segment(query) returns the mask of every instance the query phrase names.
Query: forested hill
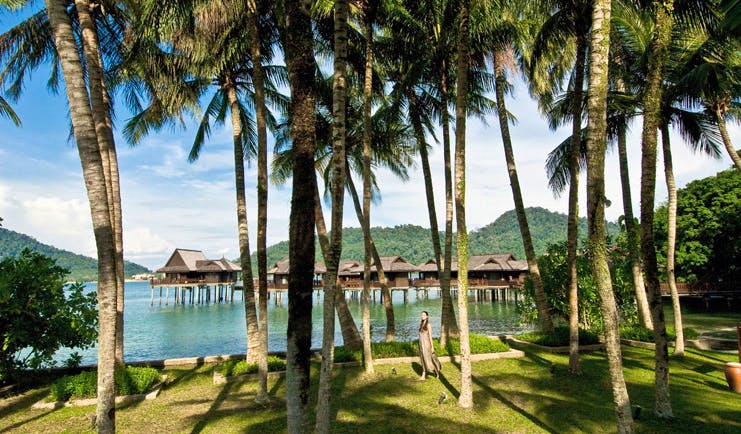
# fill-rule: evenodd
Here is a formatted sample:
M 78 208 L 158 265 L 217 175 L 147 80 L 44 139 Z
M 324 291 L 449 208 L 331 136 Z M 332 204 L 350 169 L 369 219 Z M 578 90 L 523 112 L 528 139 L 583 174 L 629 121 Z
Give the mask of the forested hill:
M 35 239 L 29 236 L 13 231 L 4 228 L 0 228 L 0 259 L 5 257 L 17 255 L 25 248 L 41 253 L 56 260 L 57 264 L 70 270 L 70 274 L 68 278 L 71 280 L 92 281 L 97 280 L 97 260 L 92 258 L 56 248 L 39 242 Z M 125 260 L 125 276 L 129 277 L 135 274 L 151 272 L 145 267 Z
M 400 255 L 409 261 L 417 265 L 433 257 L 434 253 L 429 229 L 414 225 L 403 225 L 390 228 L 375 227 L 370 231 L 380 256 Z M 469 235 L 469 246 L 472 254 L 498 253 L 512 252 L 518 260 L 525 258 L 520 231 L 515 212 L 511 210 L 503 214 L 492 223 L 477 230 L 471 231 Z M 549 244 L 566 240 L 566 232 L 567 216 L 538 207 L 526 209 L 529 224 L 535 250 L 537 255 L 543 254 Z M 362 260 L 364 254 L 363 236 L 361 228 L 344 228 L 342 258 Z M 268 248 L 268 267 L 272 266 L 277 261 L 288 258 L 288 241 L 283 241 Z M 587 235 L 587 219 L 580 219 L 580 239 L 585 239 Z M 608 223 L 608 233 L 614 235 L 618 233 L 618 226 L 614 223 Z M 316 259 L 323 262 L 319 246 L 317 241 L 316 252 Z M 253 253 L 252 264 L 256 269 L 256 257 Z M 455 250 L 455 234 L 453 240 Z

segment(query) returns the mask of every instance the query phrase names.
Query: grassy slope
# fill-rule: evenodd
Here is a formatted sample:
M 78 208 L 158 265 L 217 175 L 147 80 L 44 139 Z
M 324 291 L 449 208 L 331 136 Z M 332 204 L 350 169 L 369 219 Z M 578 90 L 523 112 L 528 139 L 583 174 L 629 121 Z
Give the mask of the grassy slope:
M 361 368 L 339 369 L 334 384 L 334 433 L 402 433 L 569 432 L 615 432 L 615 419 L 604 353 L 584 353 L 581 358 L 584 376 L 572 378 L 567 372 L 568 356 L 529 352 L 524 358 L 473 363 L 475 406 L 473 410 L 463 410 L 457 407 L 455 400 L 460 381 L 458 367 L 447 363 L 443 365 L 444 377 L 442 381 L 431 378 L 424 382 L 416 381 L 419 371 L 419 364 L 379 365 L 375 377 L 364 377 Z M 121 407 L 117 413 L 118 432 L 234 432 L 257 433 L 286 431 L 284 379 L 271 380 L 269 384 L 273 402 L 264 407 L 254 403 L 256 383 L 233 383 L 217 386 L 211 382 L 212 366 L 166 370 L 173 379 L 156 400 Z M 671 421 L 658 420 L 652 415 L 653 389 L 653 353 L 647 350 L 625 347 L 623 352 L 626 377 L 632 404 L 644 407 L 640 419 L 636 421 L 636 432 L 674 433 L 724 433 L 741 432 L 741 399 L 727 388 L 722 369 L 725 361 L 735 360 L 737 355 L 691 350 L 685 358 L 671 358 L 671 397 L 676 418 Z M 43 390 L 35 390 L 24 397 L 0 401 L 0 432 L 89 432 L 90 416 L 96 411 L 94 406 L 53 410 L 32 410 L 29 405 L 43 396 Z M 316 397 L 317 365 L 314 365 L 311 397 Z M 438 397 L 444 392 L 449 397 L 439 406 Z M 391 374 L 392 366 L 399 374 Z

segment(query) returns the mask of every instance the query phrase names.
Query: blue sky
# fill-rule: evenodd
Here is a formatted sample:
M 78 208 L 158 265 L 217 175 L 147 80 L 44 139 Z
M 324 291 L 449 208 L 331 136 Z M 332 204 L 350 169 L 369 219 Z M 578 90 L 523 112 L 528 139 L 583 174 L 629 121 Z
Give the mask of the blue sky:
M 154 269 L 163 265 L 174 248 L 200 249 L 209 257 L 238 257 L 238 246 L 235 204 L 233 159 L 230 127 L 215 128 L 197 163 L 187 163 L 196 121 L 188 120 L 188 129 L 165 130 L 146 137 L 135 147 L 129 146 L 120 135 L 120 129 L 131 114 L 116 106 L 116 137 L 121 177 L 125 258 Z M 21 99 L 12 105 L 23 122 L 18 128 L 5 118 L 0 118 L 0 217 L 4 218 L 3 227 L 29 235 L 44 243 L 85 255 L 96 257 L 89 209 L 76 146 L 69 138 L 69 122 L 66 97 L 62 88 L 57 96 L 50 94 L 45 87 L 48 71 L 41 69 L 32 76 Z M 469 230 L 484 226 L 514 207 L 497 120 L 493 116 L 486 124 L 472 118 L 467 125 L 467 219 Z M 566 197 L 555 198 L 548 188 L 544 166 L 547 153 L 570 133 L 566 130 L 550 131 L 522 84 L 518 84 L 506 103 L 519 122 L 510 127 L 525 205 L 567 213 Z M 409 182 L 401 182 L 388 172 L 379 171 L 380 199 L 370 213 L 373 227 L 413 224 L 429 227 L 421 170 L 418 164 L 410 170 Z M 731 166 L 730 158 L 725 154 L 718 160 L 693 154 L 673 131 L 675 177 L 680 188 L 693 180 L 709 176 Z M 287 239 L 290 204 L 290 183 L 284 187 L 270 186 L 268 217 L 268 245 Z M 606 169 L 606 194 L 612 205 L 606 211 L 608 220 L 616 220 L 623 212 L 616 150 L 608 151 Z M 640 166 L 640 122 L 632 124 L 628 150 L 635 214 L 638 210 Z M 256 233 L 256 168 L 253 163 L 246 168 L 251 246 L 253 250 Z M 444 207 L 441 146 L 434 146 L 431 157 L 439 219 L 444 219 Z M 660 155 L 657 176 L 657 203 L 667 200 L 662 161 Z M 0 32 L 19 20 L 17 14 L 0 13 Z M 348 199 L 343 226 L 359 226 Z M 730 134 L 737 148 L 741 139 L 741 127 L 732 124 Z M 583 184 L 580 205 L 581 214 L 586 215 Z

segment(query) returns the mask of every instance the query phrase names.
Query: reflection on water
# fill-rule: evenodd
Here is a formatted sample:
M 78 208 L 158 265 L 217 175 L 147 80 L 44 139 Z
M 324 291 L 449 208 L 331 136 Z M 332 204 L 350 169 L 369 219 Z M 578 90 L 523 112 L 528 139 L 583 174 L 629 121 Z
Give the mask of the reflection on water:
M 246 351 L 246 339 L 244 306 L 239 295 L 234 303 L 199 305 L 166 305 L 158 303 L 158 291 L 155 291 L 155 306 L 150 306 L 150 288 L 148 282 L 127 282 L 124 317 L 124 349 L 126 362 L 224 354 L 236 354 Z M 410 290 L 406 305 L 402 291 L 395 291 L 393 297 L 397 341 L 416 339 L 420 315 L 423 310 L 429 311 L 434 336 L 439 336 L 441 303 L 437 291 L 430 291 L 429 298 L 425 298 L 424 293 Z M 477 302 L 470 301 L 469 306 L 470 332 L 489 335 L 505 333 L 509 334 L 529 330 L 528 326 L 519 324 L 519 317 L 514 302 L 485 301 Z M 288 310 L 285 294 L 282 304 L 276 304 L 273 297 L 268 304 L 269 351 L 285 351 Z M 316 292 L 314 297 L 312 347 L 320 349 L 322 342 L 322 317 L 323 313 L 321 293 Z M 381 303 L 376 303 L 371 306 L 371 331 L 374 341 L 382 341 L 385 335 L 385 312 Z M 348 297 L 348 304 L 359 329 L 361 325 L 361 308 L 359 300 Z M 84 364 L 92 364 L 97 362 L 97 350 L 92 348 L 81 352 Z M 337 320 L 335 341 L 338 346 L 343 344 L 340 327 Z M 55 359 L 63 361 L 69 351 L 62 350 Z

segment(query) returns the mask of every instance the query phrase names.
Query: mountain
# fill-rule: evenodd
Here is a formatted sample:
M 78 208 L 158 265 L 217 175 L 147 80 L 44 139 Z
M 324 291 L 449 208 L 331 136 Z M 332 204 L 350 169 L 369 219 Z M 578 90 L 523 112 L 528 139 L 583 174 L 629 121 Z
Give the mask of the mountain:
M 400 255 L 414 264 L 419 264 L 433 257 L 434 252 L 429 229 L 414 225 L 402 225 L 389 228 L 375 227 L 370 230 L 380 256 Z M 515 211 L 511 210 L 504 213 L 492 223 L 469 233 L 470 254 L 502 253 L 511 252 L 518 259 L 525 259 L 524 249 Z M 542 255 L 550 244 L 566 240 L 567 215 L 550 211 L 539 207 L 526 208 L 527 215 L 536 255 Z M 343 242 L 342 259 L 351 259 L 362 260 L 364 253 L 363 234 L 361 228 L 343 228 Z M 288 240 L 268 247 L 268 267 L 272 266 L 277 261 L 288 258 Z M 580 239 L 585 239 L 587 235 L 587 220 L 583 217 L 579 222 Z M 615 236 L 619 231 L 617 223 L 607 222 L 608 234 Z M 323 262 L 320 248 L 317 241 L 316 248 L 316 260 Z M 256 254 L 252 255 L 252 265 L 256 270 Z M 454 249 L 456 244 L 454 235 L 453 241 Z M 441 233 L 441 243 L 445 239 Z
M 69 280 L 92 281 L 97 280 L 97 260 L 89 257 L 77 254 L 48 245 L 39 242 L 30 236 L 0 227 L 0 259 L 18 254 L 25 248 L 41 253 L 56 260 L 57 264 L 70 270 Z M 148 273 L 151 271 L 143 266 L 128 261 L 124 261 L 124 272 L 126 277 L 141 273 Z

